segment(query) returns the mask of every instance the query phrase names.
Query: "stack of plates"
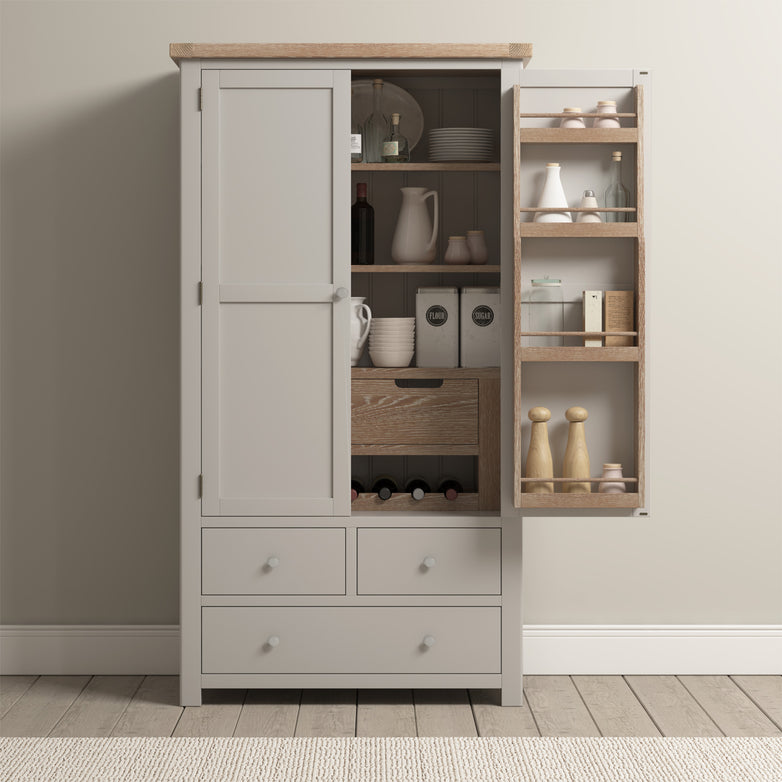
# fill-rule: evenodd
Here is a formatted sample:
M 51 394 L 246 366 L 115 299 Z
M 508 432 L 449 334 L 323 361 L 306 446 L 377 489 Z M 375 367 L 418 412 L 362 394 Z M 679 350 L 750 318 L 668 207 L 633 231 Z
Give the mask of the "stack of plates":
M 466 161 L 479 162 L 492 162 L 494 147 L 494 131 L 490 129 L 474 128 L 441 128 L 429 130 L 428 135 L 428 145 L 429 161 L 434 162 Z
M 378 367 L 405 367 L 409 365 L 414 353 L 414 343 L 415 317 L 409 318 L 373 318 L 371 323 L 369 339 L 369 353 L 374 365 Z

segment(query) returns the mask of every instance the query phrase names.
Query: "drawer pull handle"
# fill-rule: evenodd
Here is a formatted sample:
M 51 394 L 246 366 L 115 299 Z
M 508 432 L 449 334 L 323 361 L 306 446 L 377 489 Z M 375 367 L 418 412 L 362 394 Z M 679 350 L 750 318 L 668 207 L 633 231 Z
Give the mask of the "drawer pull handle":
M 280 638 L 276 635 L 272 635 L 267 639 L 266 644 L 269 648 L 274 648 L 278 646 L 280 642 Z
M 425 648 L 431 648 L 436 642 L 435 636 L 430 635 L 426 635 L 423 639 L 422 643 Z
M 279 566 L 280 562 L 279 558 L 275 556 L 270 556 L 266 561 L 266 566 L 271 569 L 277 568 Z
M 437 563 L 435 556 L 426 556 L 422 563 L 423 567 L 428 570 L 434 567 Z

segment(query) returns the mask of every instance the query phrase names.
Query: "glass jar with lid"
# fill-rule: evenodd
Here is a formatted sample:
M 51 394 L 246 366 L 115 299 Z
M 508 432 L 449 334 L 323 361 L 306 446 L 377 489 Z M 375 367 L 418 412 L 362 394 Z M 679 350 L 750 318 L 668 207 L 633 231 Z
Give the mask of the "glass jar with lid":
M 564 304 L 561 279 L 547 277 L 531 280 L 531 289 L 529 298 L 530 306 L 530 332 L 564 332 Z M 530 346 L 539 347 L 564 346 L 564 336 L 549 335 L 531 337 Z

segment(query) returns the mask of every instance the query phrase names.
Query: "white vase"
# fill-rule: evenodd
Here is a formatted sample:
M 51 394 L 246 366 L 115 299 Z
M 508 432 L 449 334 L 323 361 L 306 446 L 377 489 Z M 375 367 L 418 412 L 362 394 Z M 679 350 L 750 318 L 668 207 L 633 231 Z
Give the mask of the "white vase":
M 402 203 L 392 243 L 391 252 L 392 260 L 398 264 L 429 264 L 435 260 L 438 225 L 438 192 L 420 187 L 401 187 Z M 434 220 L 430 220 L 427 206 L 425 202 L 428 197 L 433 197 L 433 208 Z
M 371 320 L 371 310 L 365 303 L 365 297 L 351 297 L 351 319 L 350 323 L 351 337 L 351 366 L 356 366 L 361 358 L 366 341 L 370 330 Z
M 534 222 L 552 223 L 572 222 L 571 212 L 567 211 L 568 203 L 561 183 L 559 163 L 546 163 L 546 177 L 542 193 L 538 203 L 538 208 L 564 208 L 560 212 L 535 212 Z

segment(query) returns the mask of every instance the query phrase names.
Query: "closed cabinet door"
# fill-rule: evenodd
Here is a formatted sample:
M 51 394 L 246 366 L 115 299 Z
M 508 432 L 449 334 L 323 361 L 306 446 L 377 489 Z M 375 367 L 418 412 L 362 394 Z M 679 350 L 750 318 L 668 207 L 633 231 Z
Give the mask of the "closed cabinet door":
M 202 77 L 202 416 L 203 516 L 288 515 L 346 515 L 349 511 L 349 204 L 349 70 L 203 70 Z

